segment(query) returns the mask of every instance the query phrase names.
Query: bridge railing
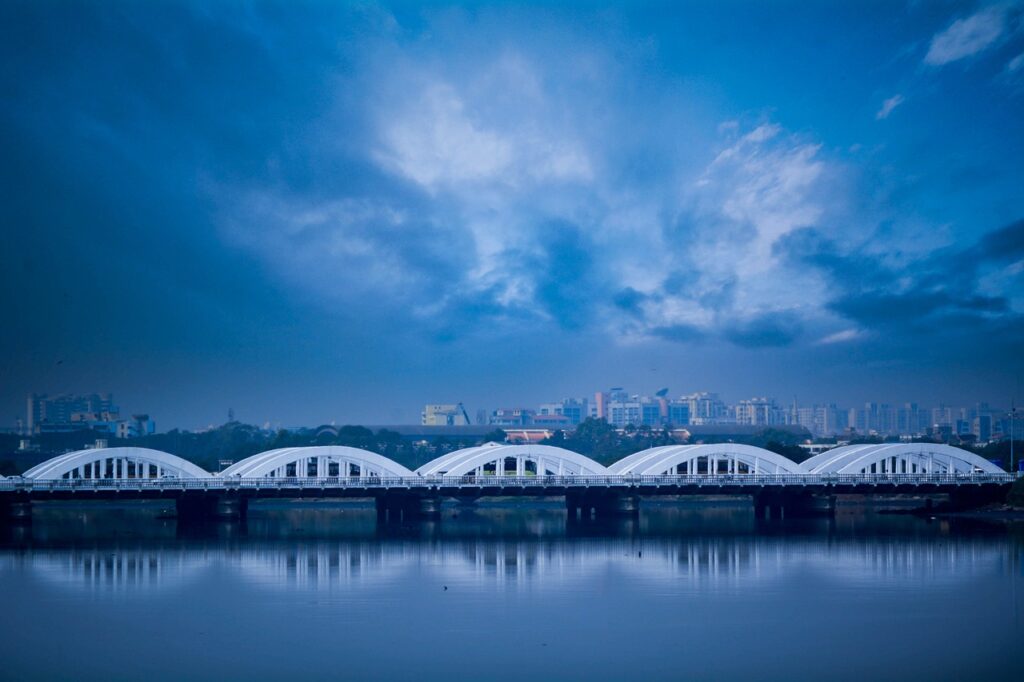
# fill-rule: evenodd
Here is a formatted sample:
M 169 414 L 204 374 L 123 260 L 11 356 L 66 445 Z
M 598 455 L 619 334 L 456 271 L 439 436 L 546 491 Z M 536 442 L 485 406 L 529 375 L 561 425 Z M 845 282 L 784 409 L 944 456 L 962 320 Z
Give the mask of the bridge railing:
M 337 477 L 237 478 L 81 479 L 36 480 L 14 477 L 0 480 L 0 491 L 35 491 L 46 492 L 128 490 L 134 491 L 233 490 L 397 489 L 490 488 L 683 487 L 747 488 L 771 486 L 885 486 L 972 485 L 1012 483 L 1018 476 L 1009 473 L 903 474 L 788 474 L 697 474 L 693 475 L 531 476 L 495 476 Z

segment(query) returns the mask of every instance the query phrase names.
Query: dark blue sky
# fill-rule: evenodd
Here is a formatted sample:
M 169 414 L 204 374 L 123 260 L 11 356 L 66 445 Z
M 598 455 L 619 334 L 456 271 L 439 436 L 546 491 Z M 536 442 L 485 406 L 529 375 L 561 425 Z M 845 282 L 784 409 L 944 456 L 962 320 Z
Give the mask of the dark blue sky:
M 627 6 L 472 5 L 458 8 L 373 4 L 95 3 L 6 2 L 0 9 L 2 192 L 0 420 L 13 423 L 28 391 L 114 391 L 126 410 L 150 410 L 162 428 L 220 422 L 232 406 L 240 419 L 260 423 L 413 422 L 424 402 L 464 400 L 469 408 L 527 404 L 620 384 L 638 391 L 718 390 L 731 399 L 766 393 L 787 400 L 1008 402 L 1024 366 L 1024 11 L 1022 2 L 672 3 Z

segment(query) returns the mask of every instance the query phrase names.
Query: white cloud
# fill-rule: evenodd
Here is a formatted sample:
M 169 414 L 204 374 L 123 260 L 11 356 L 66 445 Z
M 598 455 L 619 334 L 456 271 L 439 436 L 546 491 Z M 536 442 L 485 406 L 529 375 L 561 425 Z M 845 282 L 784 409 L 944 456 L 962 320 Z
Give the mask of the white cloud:
M 883 101 L 881 108 L 876 114 L 876 120 L 882 120 L 887 118 L 893 110 L 904 102 L 904 98 L 901 94 L 897 94 Z
M 574 129 L 556 117 L 558 104 L 545 88 L 542 69 L 520 54 L 506 53 L 495 59 L 481 62 L 466 73 L 447 75 L 443 69 L 426 70 L 416 64 L 400 64 L 391 76 L 390 95 L 375 113 L 379 137 L 373 154 L 385 169 L 394 170 L 430 191 L 480 191 L 481 186 L 520 191 L 532 184 L 551 182 L 585 182 L 592 179 L 594 173 L 587 150 Z
M 751 231 L 741 244 L 731 244 L 747 272 L 756 272 L 769 268 L 772 262 L 771 247 L 779 238 L 797 228 L 814 225 L 822 214 L 822 206 L 814 190 L 824 171 L 824 164 L 818 157 L 820 145 L 790 137 L 770 145 L 782 132 L 781 125 L 765 123 L 720 153 L 701 178 L 701 187 L 718 202 L 716 208 L 720 215 L 741 228 L 746 227 Z
M 971 56 L 983 51 L 996 43 L 1003 35 L 1007 27 L 1007 7 L 1003 5 L 994 5 L 983 9 L 969 17 L 956 20 L 945 30 L 935 35 L 932 40 L 924 60 L 928 65 L 941 66 Z
M 329 301 L 371 300 L 440 322 L 458 315 L 461 308 L 481 309 L 480 320 L 559 319 L 560 310 L 549 305 L 565 291 L 593 311 L 585 319 L 618 337 L 647 338 L 663 327 L 683 327 L 716 336 L 731 328 L 748 328 L 765 314 L 782 313 L 789 319 L 818 315 L 824 306 L 824 288 L 810 268 L 796 271 L 779 262 L 772 250 L 781 238 L 804 226 L 832 229 L 823 218 L 845 196 L 841 169 L 825 157 L 818 140 L 792 134 L 776 121 L 750 125 L 692 114 L 695 103 L 663 82 L 639 101 L 633 68 L 606 54 L 607 46 L 557 41 L 560 60 L 550 59 L 538 45 L 494 49 L 491 40 L 474 49 L 450 37 L 461 49 L 436 50 L 446 40 L 411 46 L 394 43 L 368 51 L 360 62 L 362 71 L 339 82 L 338 121 L 365 121 L 362 135 L 352 135 L 333 119 L 323 122 L 324 131 L 345 131 L 340 148 L 381 172 L 354 191 L 303 193 L 282 185 L 251 189 L 226 198 L 237 207 L 228 228 L 232 240 L 256 252 L 284 276 Z M 609 308 L 624 289 L 640 293 L 628 315 Z M 568 254 L 551 251 L 566 237 L 571 241 Z
M 474 122 L 466 113 L 463 101 L 448 84 L 429 84 L 415 97 L 405 112 L 392 112 L 381 132 L 384 147 L 377 155 L 385 166 L 393 167 L 402 174 L 427 188 L 434 189 L 438 184 L 486 181 L 499 178 L 509 169 L 514 153 L 512 141 L 498 133 Z
M 1024 52 L 1016 56 L 1009 61 L 1006 67 L 1006 73 L 1014 73 L 1018 71 L 1024 64 Z
M 817 345 L 829 345 L 846 342 L 853 341 L 863 337 L 864 333 L 861 329 L 851 328 L 833 333 L 822 338 L 817 341 Z

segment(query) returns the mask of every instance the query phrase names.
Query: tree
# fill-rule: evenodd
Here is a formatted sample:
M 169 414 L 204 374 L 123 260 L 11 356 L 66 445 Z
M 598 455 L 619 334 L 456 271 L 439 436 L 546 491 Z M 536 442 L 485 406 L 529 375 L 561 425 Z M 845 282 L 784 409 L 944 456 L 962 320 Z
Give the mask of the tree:
M 487 443 L 491 442 L 498 443 L 505 443 L 507 439 L 507 433 L 502 429 L 498 428 L 483 436 L 481 443 Z
M 571 436 L 565 439 L 562 447 L 590 457 L 601 463 L 610 463 L 631 452 L 631 448 L 619 434 L 617 430 L 604 419 L 588 418 L 579 424 Z
M 809 459 L 811 455 L 810 451 L 797 445 L 788 445 L 774 441 L 770 441 L 763 446 L 765 449 L 788 458 L 794 462 L 799 463 Z

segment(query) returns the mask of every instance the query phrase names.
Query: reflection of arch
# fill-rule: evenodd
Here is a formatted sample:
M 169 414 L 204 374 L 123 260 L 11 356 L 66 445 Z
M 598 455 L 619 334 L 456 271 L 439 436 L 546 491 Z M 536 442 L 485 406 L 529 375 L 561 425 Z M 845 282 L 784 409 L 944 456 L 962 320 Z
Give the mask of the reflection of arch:
M 890 443 L 886 444 L 866 444 L 843 446 L 826 451 L 807 460 L 800 465 L 801 472 L 817 474 L 924 473 L 1003 473 L 1002 469 L 974 453 L 947 445 L 931 443 Z
M 95 592 L 131 592 L 150 595 L 159 590 L 173 590 L 185 585 L 211 565 L 210 555 L 204 550 L 178 550 L 135 548 L 121 546 L 116 552 L 102 549 L 74 549 L 42 553 L 35 551 L 27 555 L 26 566 L 31 567 L 34 573 L 66 589 L 78 592 L 84 589 Z
M 776 453 L 753 446 L 731 443 L 720 444 L 682 445 L 656 447 L 630 455 L 612 464 L 609 468 L 610 473 L 623 475 L 724 474 L 753 473 L 763 474 L 794 473 L 798 470 L 796 463 Z
M 233 464 L 220 473 L 221 477 L 236 476 L 247 478 L 272 477 L 359 477 L 363 476 L 388 477 L 406 477 L 415 476 L 414 472 L 388 458 L 366 450 L 344 446 L 310 446 L 278 449 L 257 454 Z
M 68 479 L 138 479 L 171 477 L 176 478 L 209 478 L 211 474 L 188 461 L 174 455 L 153 449 L 132 447 L 117 447 L 81 450 L 60 455 L 37 465 L 23 474 L 24 478 L 37 480 Z
M 446 454 L 420 467 L 416 472 L 424 476 L 435 475 L 461 476 L 466 475 L 517 475 L 521 476 L 530 474 L 547 475 L 608 475 L 608 471 L 604 466 L 582 455 L 558 447 L 538 445 L 515 445 L 488 443 L 481 446 L 462 449 Z

